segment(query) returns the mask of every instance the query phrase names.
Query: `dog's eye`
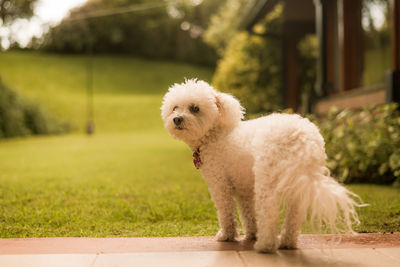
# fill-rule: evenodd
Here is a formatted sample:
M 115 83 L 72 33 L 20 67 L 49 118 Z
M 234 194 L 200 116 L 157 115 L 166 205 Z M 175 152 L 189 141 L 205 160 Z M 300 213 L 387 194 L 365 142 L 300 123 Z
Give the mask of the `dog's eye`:
M 173 109 L 174 112 L 178 107 L 179 106 L 175 106 Z
M 200 109 L 199 108 L 198 106 L 193 105 L 189 107 L 190 112 L 193 113 L 198 113 Z

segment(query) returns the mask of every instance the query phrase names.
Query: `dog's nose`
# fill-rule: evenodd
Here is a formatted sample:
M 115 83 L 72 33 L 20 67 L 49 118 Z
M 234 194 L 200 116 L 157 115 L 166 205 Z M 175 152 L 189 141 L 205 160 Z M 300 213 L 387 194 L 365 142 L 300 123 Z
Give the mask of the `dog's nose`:
M 180 117 L 175 117 L 173 120 L 176 126 L 179 126 L 183 121 L 184 120 L 183 117 L 179 116 Z

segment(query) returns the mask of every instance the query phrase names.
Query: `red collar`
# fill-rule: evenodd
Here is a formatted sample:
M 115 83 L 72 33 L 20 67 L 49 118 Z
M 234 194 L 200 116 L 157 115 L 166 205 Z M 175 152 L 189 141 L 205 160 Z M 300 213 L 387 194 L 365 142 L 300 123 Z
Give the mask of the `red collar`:
M 193 162 L 196 168 L 199 169 L 201 167 L 202 163 L 200 155 L 200 150 L 198 147 L 197 149 L 193 154 Z

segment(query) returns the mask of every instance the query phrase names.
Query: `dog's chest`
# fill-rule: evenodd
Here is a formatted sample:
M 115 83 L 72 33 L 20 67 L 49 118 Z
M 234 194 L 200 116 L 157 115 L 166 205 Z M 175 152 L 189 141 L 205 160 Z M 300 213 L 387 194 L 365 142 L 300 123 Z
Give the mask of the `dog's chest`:
M 208 183 L 213 183 L 213 180 L 221 178 L 225 179 L 239 192 L 243 190 L 247 190 L 253 186 L 254 181 L 254 177 L 252 169 L 254 161 L 249 149 L 241 144 L 235 143 L 216 143 L 204 150 L 201 154 L 203 164 L 201 168 L 203 175 Z

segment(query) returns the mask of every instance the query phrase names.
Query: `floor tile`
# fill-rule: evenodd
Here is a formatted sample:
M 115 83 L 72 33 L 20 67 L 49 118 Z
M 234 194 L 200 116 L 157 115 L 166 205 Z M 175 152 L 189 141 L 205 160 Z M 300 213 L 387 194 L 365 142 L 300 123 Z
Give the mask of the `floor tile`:
M 375 250 L 378 252 L 382 253 L 399 262 L 399 267 L 400 265 L 400 247 L 396 247 L 398 248 L 376 248 Z
M 350 264 L 349 266 L 372 266 L 376 267 L 380 266 L 385 267 L 399 267 L 399 263 L 392 258 L 390 258 L 378 252 L 374 249 L 370 248 L 355 248 L 351 249 L 338 249 L 330 250 L 333 256 L 341 262 Z
M 91 267 L 94 262 L 97 255 L 95 254 L 41 254 L 37 255 L 0 255 L 0 266 L 3 267 L 56 267 L 68 267 Z
M 246 241 L 234 242 L 217 242 L 213 236 L 204 236 L 202 237 L 166 237 L 144 238 L 94 238 L 82 237 L 76 238 L 72 237 L 62 238 L 12 238 L 0 239 L 0 255 L 23 254 L 72 254 L 76 253 L 83 254 L 110 253 L 130 253 L 153 252 L 163 252 L 204 251 L 247 251 L 253 249 L 253 242 Z M 379 233 L 365 233 L 353 235 L 349 234 L 343 235 L 314 235 L 312 234 L 300 235 L 299 240 L 299 247 L 302 249 L 318 249 L 324 246 L 328 246 L 332 248 L 377 248 L 400 247 L 400 233 L 387 234 Z M 340 242 L 330 242 L 333 240 L 340 240 Z
M 146 253 L 109 254 L 101 254 L 96 260 L 94 267 L 107 267 L 111 266 L 116 267 L 130 267 L 134 266 L 136 267 L 147 266 L 155 267 L 160 266 L 164 267 L 168 266 L 179 267 L 201 267 L 205 266 L 232 267 L 244 267 L 244 266 L 237 252 L 231 251 L 212 251 L 208 252 L 168 252 Z
M 294 250 L 288 251 L 279 251 L 274 254 L 260 254 L 253 251 L 244 251 L 239 253 L 247 266 L 272 266 L 277 267 L 282 266 L 286 266 L 290 267 L 295 266 L 305 266 L 303 265 L 312 266 L 324 266 L 325 262 L 318 257 L 309 257 L 308 255 L 304 255 L 302 251 Z M 308 250 L 309 252 L 312 250 Z
M 366 267 L 377 267 L 381 266 L 390 267 L 398 267 L 399 263 L 393 259 L 385 255 L 368 248 L 359 248 L 355 249 L 315 249 L 293 250 L 281 250 L 274 254 L 261 254 L 251 251 L 247 251 L 239 252 L 245 263 L 249 266 L 283 266 L 287 267 L 308 266 L 314 267 L 321 266 L 338 266 L 355 267 L 359 266 Z

